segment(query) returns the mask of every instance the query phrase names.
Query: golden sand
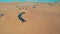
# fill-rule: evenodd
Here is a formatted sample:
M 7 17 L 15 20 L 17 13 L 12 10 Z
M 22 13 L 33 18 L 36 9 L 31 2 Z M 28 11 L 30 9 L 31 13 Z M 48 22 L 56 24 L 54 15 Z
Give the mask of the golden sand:
M 3 13 L 4 15 L 5 16 L 1 16 L 0 19 L 0 34 L 60 34 L 60 6 L 59 5 L 60 3 L 53 4 L 53 6 L 49 6 L 48 3 L 44 3 L 40 4 L 42 3 L 37 3 L 36 8 L 32 8 L 32 6 L 30 6 L 29 5 L 28 10 L 24 10 L 26 9 L 23 7 L 24 9 L 18 10 L 20 9 L 16 9 L 21 6 L 16 7 L 16 6 L 20 4 L 18 3 L 0 3 L 0 13 Z M 20 20 L 18 18 L 18 14 L 21 12 L 24 11 L 26 12 L 26 14 L 22 16 L 26 19 L 26 22 L 22 24 Z M 22 4 L 23 4 L 23 3 L 22 2 Z M 21 8 L 22 8 L 22 7 L 21 7 Z

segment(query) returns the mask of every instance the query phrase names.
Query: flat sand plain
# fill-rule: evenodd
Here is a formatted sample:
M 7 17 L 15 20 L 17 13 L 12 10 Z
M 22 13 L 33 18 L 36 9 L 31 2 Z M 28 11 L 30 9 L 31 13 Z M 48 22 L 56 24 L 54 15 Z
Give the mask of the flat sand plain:
M 35 8 L 31 8 L 33 7 L 31 6 L 30 5 L 26 11 L 25 8 L 24 7 L 26 6 L 22 6 L 21 8 L 23 7 L 24 9 L 20 9 L 19 11 L 18 7 L 20 6 L 17 5 L 24 4 L 29 4 L 27 3 L 0 3 L 0 13 L 3 13 L 4 15 L 5 16 L 1 16 L 0 19 L 0 34 L 60 34 L 60 3 L 56 3 L 52 5 L 48 5 L 48 3 L 35 3 L 37 4 Z M 18 14 L 23 11 L 27 13 L 26 14 L 22 16 L 26 19 L 26 23 L 25 21 L 22 25 L 22 23 L 18 18 Z

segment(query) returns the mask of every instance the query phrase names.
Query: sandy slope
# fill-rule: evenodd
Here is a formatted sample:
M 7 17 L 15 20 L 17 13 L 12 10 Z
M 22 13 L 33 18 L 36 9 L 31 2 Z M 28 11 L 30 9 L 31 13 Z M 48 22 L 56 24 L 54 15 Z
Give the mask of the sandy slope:
M 20 10 L 16 8 L 17 4 L 18 3 L 0 3 L 0 13 L 4 13 L 4 16 L 0 17 L 0 34 L 60 34 L 60 5 L 59 7 L 57 3 L 56 5 L 58 6 L 49 6 L 46 4 L 41 4 L 39 5 L 35 8 L 30 8 L 30 6 L 28 10 L 23 9 L 21 10 Z M 22 24 L 20 20 L 19 20 L 17 16 L 19 12 L 20 14 L 21 11 L 25 11 L 26 13 L 24 16 L 24 17 L 26 20 L 26 22 Z M 60 3 L 59 2 L 59 4 L 60 4 Z

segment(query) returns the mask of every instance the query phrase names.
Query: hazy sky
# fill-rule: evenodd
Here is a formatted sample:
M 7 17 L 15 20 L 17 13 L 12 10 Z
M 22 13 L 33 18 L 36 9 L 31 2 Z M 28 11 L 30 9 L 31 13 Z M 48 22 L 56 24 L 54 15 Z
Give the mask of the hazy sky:
M 20 2 L 57 2 L 59 0 L 0 0 L 0 2 L 17 2 L 15 1 Z

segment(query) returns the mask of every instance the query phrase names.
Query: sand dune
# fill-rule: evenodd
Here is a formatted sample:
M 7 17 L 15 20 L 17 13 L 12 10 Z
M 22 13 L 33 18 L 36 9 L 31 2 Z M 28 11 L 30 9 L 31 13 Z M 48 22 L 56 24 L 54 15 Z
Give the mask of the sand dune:
M 49 6 L 49 5 L 45 3 L 43 4 L 39 3 L 39 6 L 37 3 L 36 8 L 32 8 L 30 5 L 28 8 L 28 10 L 22 9 L 20 10 L 15 7 L 20 3 L 0 3 L 0 13 L 3 13 L 4 15 L 5 16 L 1 16 L 0 19 L 0 34 L 60 34 L 60 6 L 57 4 L 60 4 L 60 3 L 55 4 L 57 5 L 54 4 L 53 6 Z M 21 12 L 24 11 L 26 12 L 26 14 L 22 16 L 26 19 L 26 22 L 22 24 L 20 20 L 18 18 L 18 14 Z M 22 4 L 23 4 L 23 3 L 22 2 Z M 18 5 L 18 7 L 19 7 L 19 6 Z

